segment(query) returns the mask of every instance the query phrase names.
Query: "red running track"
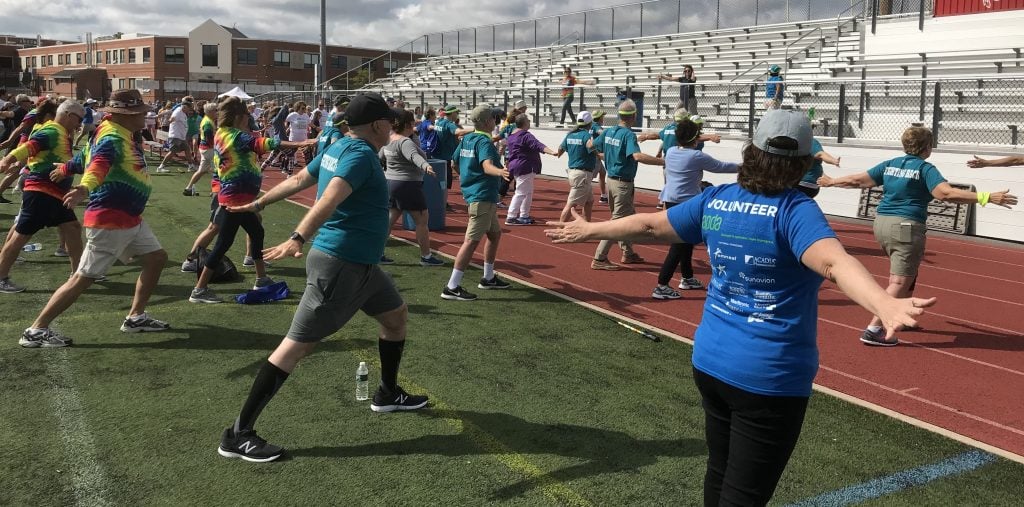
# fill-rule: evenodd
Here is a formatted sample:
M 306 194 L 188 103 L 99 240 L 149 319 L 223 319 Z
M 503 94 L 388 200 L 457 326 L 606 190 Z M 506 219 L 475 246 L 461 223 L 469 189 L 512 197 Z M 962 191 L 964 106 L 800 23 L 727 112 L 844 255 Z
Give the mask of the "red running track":
M 939 303 L 920 320 L 922 331 L 900 333 L 900 347 L 880 348 L 863 346 L 857 338 L 871 316 L 844 296 L 833 283 L 825 282 L 820 292 L 819 324 L 820 368 L 815 383 L 1024 457 L 1024 333 L 1024 249 L 1011 244 L 1003 246 L 932 234 L 914 295 L 939 298 Z M 683 300 L 660 301 L 650 298 L 667 246 L 637 245 L 637 252 L 647 260 L 645 264 L 623 266 L 618 272 L 594 271 L 589 266 L 596 244 L 553 245 L 543 236 L 543 225 L 505 227 L 497 263 L 498 271 L 679 335 L 692 337 L 703 309 L 704 291 L 682 291 Z M 887 283 L 888 262 L 875 241 L 869 225 L 832 220 L 832 226 L 847 250 L 861 261 L 883 286 Z M 538 178 L 531 214 L 540 221 L 557 219 L 567 192 L 565 180 Z M 457 212 L 447 214 L 447 231 L 431 233 L 432 248 L 454 257 L 461 244 L 466 224 L 465 206 L 455 190 L 448 196 Z M 706 283 L 710 277 L 706 250 L 701 246 L 694 251 L 695 275 Z M 654 211 L 657 199 L 652 193 L 637 192 L 637 208 L 642 211 Z M 603 220 L 610 216 L 606 207 L 595 203 L 594 219 Z M 282 180 L 277 172 L 266 174 L 265 185 L 271 187 Z M 295 197 L 297 202 L 311 205 L 314 195 L 310 191 Z M 413 240 L 413 233 L 396 227 L 392 234 L 403 239 Z M 438 271 L 438 292 L 450 272 L 446 268 Z M 619 249 L 614 246 L 609 259 L 618 261 Z M 478 249 L 476 262 L 482 262 L 482 248 Z M 671 284 L 678 284 L 678 273 Z

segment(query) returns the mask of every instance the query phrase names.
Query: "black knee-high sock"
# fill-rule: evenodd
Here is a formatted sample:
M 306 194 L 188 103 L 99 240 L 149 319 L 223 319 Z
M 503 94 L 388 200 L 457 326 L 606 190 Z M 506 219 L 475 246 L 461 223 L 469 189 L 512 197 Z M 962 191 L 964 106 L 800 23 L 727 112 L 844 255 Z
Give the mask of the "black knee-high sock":
M 248 397 L 234 425 L 234 432 L 252 430 L 255 422 L 259 415 L 287 378 L 289 374 L 268 361 L 259 370 L 255 378 Z
M 381 385 L 389 391 L 394 391 L 397 386 L 397 375 L 405 343 L 405 341 L 388 341 L 383 339 L 379 339 L 378 346 L 381 365 Z

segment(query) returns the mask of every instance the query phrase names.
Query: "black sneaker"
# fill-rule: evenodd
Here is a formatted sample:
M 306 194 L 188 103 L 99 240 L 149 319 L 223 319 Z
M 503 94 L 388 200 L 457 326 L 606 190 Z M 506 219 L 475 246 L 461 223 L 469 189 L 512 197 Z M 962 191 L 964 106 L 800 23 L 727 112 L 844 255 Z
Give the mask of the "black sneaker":
M 407 411 L 420 409 L 426 406 L 428 402 L 428 397 L 421 395 L 410 395 L 401 388 L 397 386 L 394 392 L 387 392 L 384 387 L 380 386 L 374 395 L 371 405 L 371 411 L 378 412 Z
M 481 279 L 478 285 L 479 289 L 489 290 L 496 289 L 506 289 L 512 286 L 508 283 L 500 279 L 495 275 L 489 280 L 482 278 Z
M 126 333 L 149 332 L 153 332 L 164 331 L 170 329 L 170 325 L 165 322 L 152 318 L 145 312 L 134 318 L 126 318 L 120 328 L 121 331 Z
M 252 430 L 245 430 L 235 433 L 231 427 L 224 430 L 218 452 L 221 456 L 229 458 L 239 458 L 246 461 L 261 463 L 273 461 L 279 458 L 284 452 L 283 448 L 269 443 L 258 435 Z
M 379 260 L 379 264 L 386 265 L 394 264 L 395 260 L 384 255 L 382 255 Z
M 467 291 L 461 286 L 459 286 L 454 289 L 449 289 L 446 285 L 442 291 L 441 298 L 448 300 L 471 301 L 477 299 L 477 296 Z

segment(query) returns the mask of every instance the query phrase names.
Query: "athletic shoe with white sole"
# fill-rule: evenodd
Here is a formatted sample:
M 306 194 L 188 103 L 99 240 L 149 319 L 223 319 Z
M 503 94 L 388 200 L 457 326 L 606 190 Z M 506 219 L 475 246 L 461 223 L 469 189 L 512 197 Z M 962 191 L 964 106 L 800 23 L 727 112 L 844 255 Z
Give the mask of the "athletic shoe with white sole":
M 253 287 L 253 290 L 256 290 L 262 287 L 266 287 L 271 285 L 275 283 L 273 279 L 268 276 L 257 278 Z
M 194 288 L 191 293 L 189 298 L 189 302 L 196 303 L 205 303 L 214 304 L 223 302 L 223 299 L 208 288 Z
M 899 340 L 895 338 L 891 341 L 886 341 L 885 336 L 884 329 L 877 332 L 865 329 L 860 337 L 860 341 L 867 345 L 872 346 L 892 347 L 899 344 Z
M 54 252 L 53 256 L 58 257 L 68 257 L 69 255 L 66 249 L 62 247 L 58 247 Z
M 73 340 L 63 335 L 57 331 L 51 328 L 27 328 L 18 342 L 22 347 L 29 348 L 53 348 L 64 347 L 72 345 Z
M 164 331 L 170 329 L 170 325 L 168 323 L 149 317 L 148 313 L 144 312 L 136 317 L 127 317 L 124 321 L 120 328 L 121 331 L 126 333 L 149 332 L 153 332 Z
M 447 300 L 470 301 L 478 299 L 476 295 L 465 290 L 463 287 L 459 286 L 454 289 L 449 289 L 446 285 L 442 292 L 441 297 Z
M 677 292 L 673 289 L 666 285 L 659 285 L 653 290 L 652 295 L 653 299 L 665 300 L 669 300 L 680 299 L 682 296 Z
M 197 260 L 185 260 L 181 265 L 180 272 L 191 273 L 195 273 L 197 270 Z
M 481 279 L 478 285 L 479 289 L 487 290 L 500 289 L 506 289 L 512 287 L 509 283 L 504 281 L 500 279 L 495 275 L 490 280 L 482 278 Z
M 9 277 L 4 277 L 6 278 L 0 279 L 0 293 L 10 293 L 8 294 L 23 292 L 25 289 L 25 287 L 16 284 L 11 281 Z
M 247 430 L 235 432 L 229 427 L 224 430 L 217 454 L 227 458 L 238 458 L 249 462 L 262 463 L 274 461 L 284 454 L 284 448 L 269 443 L 258 435 L 252 430 Z
M 417 410 L 426 406 L 428 402 L 428 397 L 421 395 L 409 395 L 400 387 L 396 386 L 395 392 L 389 392 L 381 385 L 374 395 L 371 404 L 371 410 L 375 412 L 385 412 Z
M 704 289 L 703 284 L 698 279 L 694 278 L 683 278 L 680 282 L 679 289 L 686 290 Z

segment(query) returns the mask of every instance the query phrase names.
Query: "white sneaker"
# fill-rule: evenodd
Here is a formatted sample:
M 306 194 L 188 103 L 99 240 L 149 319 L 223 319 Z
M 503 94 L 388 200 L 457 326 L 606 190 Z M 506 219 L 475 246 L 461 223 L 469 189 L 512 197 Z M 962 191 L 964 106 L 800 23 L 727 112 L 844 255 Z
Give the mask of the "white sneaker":
M 703 284 L 696 278 L 684 278 L 680 281 L 679 288 L 683 290 L 700 289 L 704 288 Z
M 18 342 L 22 347 L 29 348 L 52 348 L 65 347 L 71 345 L 73 340 L 61 334 L 57 331 L 51 328 L 36 329 L 34 328 L 27 328 Z

